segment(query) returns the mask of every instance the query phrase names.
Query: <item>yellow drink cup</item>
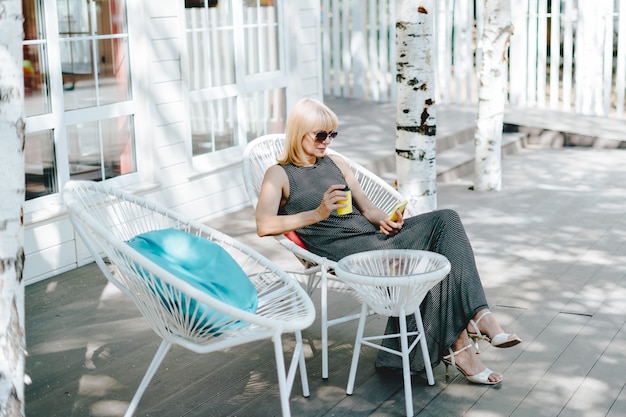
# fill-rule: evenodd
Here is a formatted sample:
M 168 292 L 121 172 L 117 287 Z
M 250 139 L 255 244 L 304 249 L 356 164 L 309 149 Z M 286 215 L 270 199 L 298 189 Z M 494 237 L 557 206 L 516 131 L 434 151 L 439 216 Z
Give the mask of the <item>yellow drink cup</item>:
M 344 190 L 346 192 L 347 196 L 345 200 L 341 200 L 337 202 L 340 204 L 346 204 L 346 207 L 336 209 L 338 215 L 343 215 L 347 214 L 352 213 L 353 209 L 352 206 L 352 202 L 351 191 L 347 185 Z

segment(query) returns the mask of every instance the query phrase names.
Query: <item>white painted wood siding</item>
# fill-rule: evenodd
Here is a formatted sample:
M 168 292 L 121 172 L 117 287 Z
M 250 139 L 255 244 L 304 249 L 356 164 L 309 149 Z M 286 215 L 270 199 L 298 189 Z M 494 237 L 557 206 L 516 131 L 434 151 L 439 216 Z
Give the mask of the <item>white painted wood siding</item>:
M 201 221 L 205 221 L 250 205 L 241 178 L 240 159 L 211 171 L 195 172 L 186 149 L 191 129 L 190 113 L 188 109 L 182 71 L 184 29 L 181 2 L 160 2 L 144 0 L 129 3 L 130 11 L 137 18 L 131 20 L 129 30 L 133 47 L 133 82 L 141 84 L 135 123 L 137 142 L 137 157 L 142 159 L 148 168 L 139 173 L 143 182 L 134 190 L 151 199 Z M 286 0 L 284 4 L 284 22 L 280 22 L 286 33 L 287 108 L 304 96 L 322 99 L 320 16 L 320 0 L 300 0 L 296 2 Z M 34 212 L 25 228 L 25 243 L 26 261 L 24 275 L 26 284 L 37 282 L 92 261 L 82 244 L 75 235 L 62 206 Z

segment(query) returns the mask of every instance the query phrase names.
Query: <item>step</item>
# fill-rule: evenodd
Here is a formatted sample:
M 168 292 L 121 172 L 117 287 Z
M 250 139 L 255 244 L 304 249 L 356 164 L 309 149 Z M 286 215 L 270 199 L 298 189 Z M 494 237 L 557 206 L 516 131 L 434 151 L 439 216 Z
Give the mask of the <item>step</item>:
M 622 119 L 577 114 L 544 109 L 537 109 L 507 107 L 504 117 L 505 126 L 510 129 L 515 129 L 529 133 L 530 146 L 541 147 L 579 146 L 601 148 L 626 148 L 626 120 Z M 545 132 L 554 132 L 560 136 L 554 134 Z
M 473 175 L 474 171 L 475 153 L 474 141 L 470 141 L 462 144 L 452 149 L 437 154 L 437 173 L 438 181 L 443 182 L 451 182 L 461 178 Z M 517 152 L 524 147 L 525 134 L 520 132 L 502 133 L 502 157 L 513 154 Z
M 331 147 L 362 165 L 392 185 L 396 179 L 395 135 L 396 129 L 396 106 L 392 103 L 369 103 L 357 100 L 332 97 L 325 97 L 325 103 L 338 114 L 340 135 Z M 442 105 L 437 108 L 436 118 L 437 130 L 437 173 L 439 181 L 447 182 L 473 174 L 474 166 L 474 138 L 476 111 L 475 107 L 458 105 Z M 502 154 L 506 155 L 522 147 L 522 141 L 526 136 L 522 133 L 504 133 Z
M 469 142 L 465 142 L 453 148 L 437 153 L 436 160 L 438 182 L 452 182 L 465 177 L 472 176 L 474 172 L 474 164 L 475 156 L 474 141 Z M 525 134 L 518 132 L 512 133 L 503 133 L 502 140 L 502 156 L 512 155 L 524 147 L 524 142 L 526 138 Z M 395 170 L 395 158 L 392 164 L 385 164 L 380 161 L 374 165 L 370 164 L 370 168 L 379 170 L 373 171 L 387 182 L 393 184 L 397 177 Z

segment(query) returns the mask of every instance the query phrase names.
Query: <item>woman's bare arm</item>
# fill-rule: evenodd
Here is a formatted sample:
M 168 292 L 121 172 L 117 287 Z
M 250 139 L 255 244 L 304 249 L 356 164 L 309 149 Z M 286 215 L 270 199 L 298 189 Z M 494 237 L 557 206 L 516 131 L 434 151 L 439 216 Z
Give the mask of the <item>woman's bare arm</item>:
M 328 218 L 331 212 L 342 206 L 336 203 L 345 198 L 344 185 L 331 186 L 324 194 L 322 201 L 316 209 L 291 215 L 278 215 L 279 208 L 289 195 L 289 182 L 286 172 L 279 165 L 274 165 L 267 170 L 260 190 L 256 213 L 257 235 L 262 236 L 278 235 L 313 224 Z
M 388 219 L 388 213 L 386 213 L 371 202 L 356 179 L 352 170 L 344 159 L 337 155 L 333 155 L 332 159 L 341 170 L 352 193 L 353 204 L 357 206 L 363 215 L 373 224 L 380 227 L 381 232 L 390 235 L 398 233 L 403 225 L 402 215 L 394 222 Z

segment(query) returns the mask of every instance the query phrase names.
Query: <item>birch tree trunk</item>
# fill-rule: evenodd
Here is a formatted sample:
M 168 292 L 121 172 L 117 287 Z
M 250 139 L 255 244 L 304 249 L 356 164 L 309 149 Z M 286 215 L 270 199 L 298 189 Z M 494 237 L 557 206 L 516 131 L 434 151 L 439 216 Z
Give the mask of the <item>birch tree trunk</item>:
M 436 126 L 434 52 L 435 52 L 434 27 L 435 11 L 434 0 L 398 0 L 396 24 L 397 106 L 396 166 L 399 192 L 407 197 L 414 212 L 421 213 L 435 210 L 437 205 L 436 162 Z
M 479 74 L 480 83 L 478 95 L 478 110 L 475 131 L 475 154 L 474 189 L 481 191 L 500 191 L 502 182 L 501 153 L 504 106 L 506 98 L 508 50 L 510 37 L 513 31 L 511 20 L 511 0 L 484 0 L 484 28 L 482 38 L 483 47 L 481 68 Z
M 0 248 L 0 417 L 16 417 L 25 415 L 24 396 L 25 345 L 24 292 L 22 273 L 24 263 L 23 240 L 23 207 L 25 192 L 24 156 L 24 99 L 22 33 L 23 34 L 21 0 L 0 0 L 0 82 L 0 167 Z

